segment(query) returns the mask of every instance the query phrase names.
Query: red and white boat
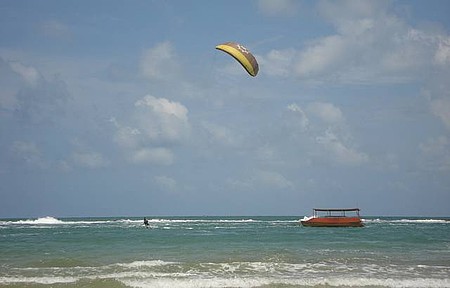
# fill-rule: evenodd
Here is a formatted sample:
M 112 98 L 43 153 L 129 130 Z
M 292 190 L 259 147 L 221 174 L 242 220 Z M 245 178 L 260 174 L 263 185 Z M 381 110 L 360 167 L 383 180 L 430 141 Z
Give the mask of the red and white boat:
M 318 227 L 360 227 L 364 226 L 359 214 L 360 210 L 359 208 L 335 209 L 323 209 L 313 208 L 313 216 L 304 218 L 300 220 L 300 221 L 303 226 Z

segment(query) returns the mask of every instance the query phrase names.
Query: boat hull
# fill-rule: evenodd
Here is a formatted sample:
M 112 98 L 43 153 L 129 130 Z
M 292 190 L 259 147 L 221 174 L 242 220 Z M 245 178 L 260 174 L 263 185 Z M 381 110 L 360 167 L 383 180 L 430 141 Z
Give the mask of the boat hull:
M 364 226 L 363 223 L 359 217 L 315 217 L 317 218 L 313 218 L 306 220 L 302 220 L 300 221 L 303 226 L 312 227 L 360 227 Z

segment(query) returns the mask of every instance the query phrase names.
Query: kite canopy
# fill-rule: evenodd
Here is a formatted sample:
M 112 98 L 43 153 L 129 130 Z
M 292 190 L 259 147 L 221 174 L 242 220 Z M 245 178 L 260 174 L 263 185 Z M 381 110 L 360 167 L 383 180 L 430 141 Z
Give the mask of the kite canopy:
M 234 42 L 228 42 L 216 46 L 216 49 L 226 52 L 237 60 L 251 76 L 255 77 L 259 71 L 259 67 L 257 62 L 255 58 L 246 47 Z

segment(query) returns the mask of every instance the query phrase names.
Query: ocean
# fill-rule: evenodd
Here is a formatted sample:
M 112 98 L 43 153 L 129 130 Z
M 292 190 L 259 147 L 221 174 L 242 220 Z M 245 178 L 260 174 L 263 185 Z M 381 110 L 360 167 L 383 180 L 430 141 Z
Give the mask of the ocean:
M 141 218 L 124 217 L 106 218 L 76 218 L 0 219 L 0 287 L 245 287 L 450 287 L 450 219 L 366 217 L 363 228 L 324 228 L 302 227 L 298 217 L 148 217 L 150 226 L 146 229 Z

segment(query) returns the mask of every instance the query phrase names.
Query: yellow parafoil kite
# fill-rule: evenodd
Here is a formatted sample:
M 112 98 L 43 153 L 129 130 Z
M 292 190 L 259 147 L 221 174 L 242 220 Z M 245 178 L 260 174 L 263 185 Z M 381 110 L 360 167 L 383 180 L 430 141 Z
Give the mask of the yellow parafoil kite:
M 245 69 L 251 76 L 255 77 L 259 71 L 259 67 L 257 62 L 255 58 L 246 47 L 234 42 L 228 42 L 216 46 L 216 49 L 223 51 L 227 53 L 236 59 Z

